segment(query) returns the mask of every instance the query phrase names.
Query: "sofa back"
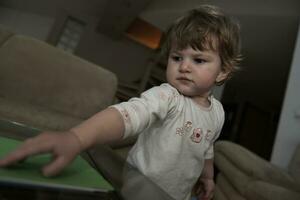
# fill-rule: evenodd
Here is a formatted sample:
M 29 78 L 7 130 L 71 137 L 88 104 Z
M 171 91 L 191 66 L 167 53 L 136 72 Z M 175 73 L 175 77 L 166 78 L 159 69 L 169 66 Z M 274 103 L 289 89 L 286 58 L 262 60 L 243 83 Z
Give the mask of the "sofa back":
M 300 187 L 300 145 L 299 143 L 295 150 L 292 158 L 289 164 L 289 171 L 292 177 L 295 178 L 295 179 L 299 185 Z
M 5 28 L 0 25 L 0 45 L 1 47 L 3 43 L 7 41 L 9 37 L 13 36 L 14 34 L 13 32 Z
M 105 69 L 66 52 L 49 45 L 44 42 L 24 36 L 15 35 L 8 38 L 8 40 L 2 43 L 0 49 L 0 97 L 10 100 L 15 100 L 25 102 L 31 104 L 49 108 L 59 112 L 83 119 L 87 118 L 95 113 L 111 104 L 114 98 L 117 85 L 117 80 L 114 74 Z

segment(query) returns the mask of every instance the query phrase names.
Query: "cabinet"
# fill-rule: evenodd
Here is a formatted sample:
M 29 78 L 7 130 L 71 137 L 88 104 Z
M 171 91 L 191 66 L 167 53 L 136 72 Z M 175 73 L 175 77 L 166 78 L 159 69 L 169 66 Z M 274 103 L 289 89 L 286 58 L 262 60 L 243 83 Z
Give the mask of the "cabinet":
M 117 93 L 116 95 L 119 101 L 126 101 L 131 98 L 133 97 L 137 97 L 144 91 L 154 86 L 157 86 L 161 84 L 166 82 L 166 63 L 153 58 L 150 58 L 148 62 L 146 69 L 143 75 L 140 80 L 133 82 L 126 82 L 120 81 L 118 87 Z

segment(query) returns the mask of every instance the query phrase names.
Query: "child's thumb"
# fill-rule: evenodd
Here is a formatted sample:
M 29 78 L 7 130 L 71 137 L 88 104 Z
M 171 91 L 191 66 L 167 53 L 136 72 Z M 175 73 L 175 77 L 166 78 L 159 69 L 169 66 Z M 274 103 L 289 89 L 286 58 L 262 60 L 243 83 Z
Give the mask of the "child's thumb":
M 70 163 L 70 161 L 63 156 L 58 156 L 51 162 L 47 165 L 43 167 L 42 172 L 44 176 L 49 177 L 58 175 L 66 166 L 66 165 Z

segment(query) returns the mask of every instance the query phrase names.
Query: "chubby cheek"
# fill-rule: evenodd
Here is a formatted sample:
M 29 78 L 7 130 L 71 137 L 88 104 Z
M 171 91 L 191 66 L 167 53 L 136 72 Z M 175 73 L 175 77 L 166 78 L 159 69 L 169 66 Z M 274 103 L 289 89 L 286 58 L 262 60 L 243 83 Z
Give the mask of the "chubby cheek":
M 198 73 L 197 76 L 198 77 L 196 83 L 197 81 L 197 85 L 204 87 L 207 87 L 208 88 L 214 85 L 217 77 L 217 74 L 208 72 L 200 72 L 202 73 Z
M 175 74 L 174 68 L 172 68 L 172 67 L 168 65 L 167 67 L 166 74 L 166 78 L 168 82 L 172 81 L 173 78 L 174 80 Z

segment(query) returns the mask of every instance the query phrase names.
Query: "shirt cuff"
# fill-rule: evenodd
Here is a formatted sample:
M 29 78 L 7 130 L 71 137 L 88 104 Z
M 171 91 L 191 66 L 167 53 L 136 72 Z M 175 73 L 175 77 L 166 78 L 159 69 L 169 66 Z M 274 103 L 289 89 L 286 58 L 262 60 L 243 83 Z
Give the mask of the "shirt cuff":
M 130 137 L 129 136 L 132 131 L 130 130 L 132 130 L 131 123 L 131 119 L 128 112 L 124 107 L 119 104 L 111 106 L 109 106 L 116 109 L 121 115 L 125 126 L 125 130 L 123 135 L 123 139 L 128 138 L 126 137 Z

